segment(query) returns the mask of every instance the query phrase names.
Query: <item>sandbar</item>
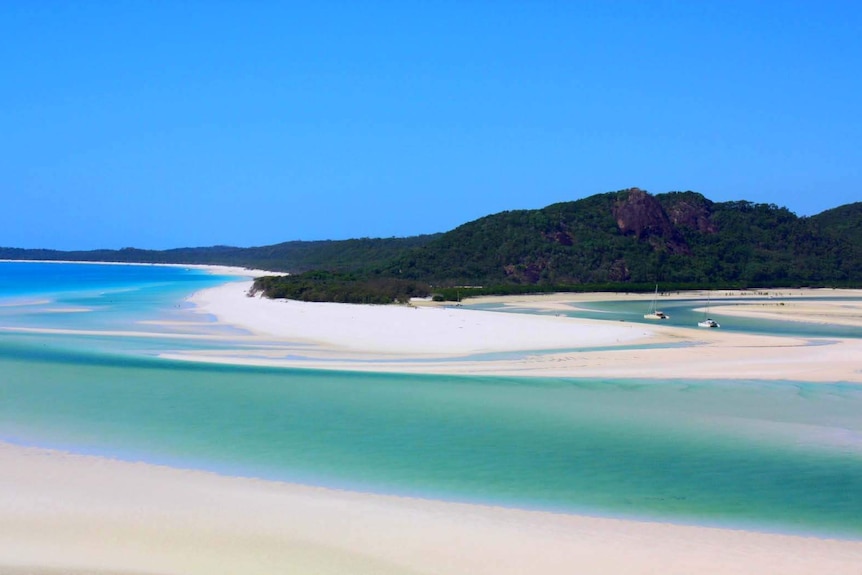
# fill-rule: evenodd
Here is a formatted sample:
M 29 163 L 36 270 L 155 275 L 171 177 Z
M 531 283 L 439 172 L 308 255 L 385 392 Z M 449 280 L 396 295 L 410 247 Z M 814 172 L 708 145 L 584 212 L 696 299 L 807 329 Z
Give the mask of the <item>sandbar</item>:
M 653 574 L 860 574 L 862 541 L 554 513 L 345 491 L 220 475 L 0 442 L 0 573 L 12 575 L 95 574 L 133 575 L 286 573 L 412 575 L 426 574 L 475 575 L 600 573 Z M 813 342 L 803 338 L 737 334 L 628 322 L 603 322 L 554 315 L 574 303 L 619 297 L 652 297 L 602 294 L 529 296 L 496 301 L 517 307 L 532 306 L 548 315 L 536 316 L 417 303 L 413 306 L 358 306 L 272 301 L 246 295 L 251 282 L 241 280 L 200 292 L 191 297 L 199 317 L 186 325 L 197 330 L 206 317 L 235 328 L 243 349 L 175 352 L 167 356 L 187 360 L 355 370 L 569 377 L 645 378 L 770 379 L 862 383 L 860 339 Z M 147 324 L 148 330 L 183 329 L 183 321 L 169 325 Z M 807 302 L 804 314 L 819 313 L 816 303 Z M 760 313 L 743 307 L 733 313 Z M 142 335 L 133 329 L 115 335 Z M 801 317 L 783 309 L 783 317 Z
M 755 379 L 862 383 L 862 338 L 807 338 L 749 334 L 633 322 L 614 322 L 566 317 L 557 313 L 583 302 L 623 299 L 652 299 L 652 294 L 556 294 L 477 299 L 476 303 L 491 303 L 546 312 L 538 315 L 485 311 L 419 301 L 413 306 L 381 306 L 299 302 L 247 296 L 251 281 L 229 283 L 196 293 L 190 298 L 199 312 L 216 318 L 218 322 L 242 328 L 262 345 L 257 351 L 246 348 L 235 353 L 216 350 L 164 354 L 175 359 L 323 369 L 545 377 Z M 805 321 L 814 313 L 840 309 L 859 304 L 833 298 L 862 297 L 859 290 L 782 290 L 774 293 L 784 302 L 782 318 Z M 712 301 L 744 298 L 747 294 L 762 297 L 765 291 L 710 293 Z M 662 294 L 667 298 L 706 302 L 707 292 Z M 758 313 L 760 302 L 749 307 L 735 302 L 727 314 Z M 862 314 L 844 313 L 841 323 L 862 327 Z M 802 297 L 822 298 L 822 302 L 803 301 Z M 794 310 L 806 311 L 794 316 Z

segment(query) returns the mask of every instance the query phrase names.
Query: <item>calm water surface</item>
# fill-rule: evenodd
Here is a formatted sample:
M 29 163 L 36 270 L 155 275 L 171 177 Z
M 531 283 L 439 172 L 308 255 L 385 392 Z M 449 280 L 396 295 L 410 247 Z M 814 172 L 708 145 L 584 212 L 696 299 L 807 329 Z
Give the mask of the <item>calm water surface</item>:
M 696 301 L 685 299 L 662 298 L 657 307 L 669 315 L 669 319 L 661 321 L 661 325 L 689 328 L 698 331 L 697 323 L 705 318 L 704 309 L 709 306 L 709 316 L 717 321 L 723 331 L 817 338 L 862 338 L 862 330 L 854 326 L 794 321 L 785 321 L 760 318 L 748 318 L 722 314 L 722 305 L 749 304 L 779 305 L 783 300 L 756 296 L 747 296 L 738 298 L 723 298 L 720 302 Z M 655 321 L 642 318 L 649 308 L 650 302 L 642 301 L 600 301 L 573 303 L 570 311 L 541 312 L 547 315 L 560 315 L 609 321 L 621 321 L 656 325 Z M 467 304 L 468 308 L 519 313 L 540 313 L 534 310 L 499 304 Z M 794 296 L 786 301 L 793 302 L 814 301 L 818 298 Z M 858 302 L 861 298 L 830 298 L 831 301 L 847 301 Z
M 192 341 L 140 341 L 133 338 L 11 331 L 0 331 L 0 439 L 221 472 L 362 490 L 563 511 L 727 525 L 862 538 L 862 387 L 854 385 L 784 382 L 588 381 L 578 379 L 463 377 L 354 373 L 200 365 L 152 358 L 152 350 L 199 345 Z M 191 319 L 181 299 L 191 291 L 228 280 L 178 268 L 146 267 L 129 271 L 133 277 L 102 277 L 77 283 L 75 266 L 56 264 L 53 290 L 20 290 L 30 271 L 25 267 L 11 271 L 0 262 L 0 327 L 26 326 L 139 330 L 138 319 Z

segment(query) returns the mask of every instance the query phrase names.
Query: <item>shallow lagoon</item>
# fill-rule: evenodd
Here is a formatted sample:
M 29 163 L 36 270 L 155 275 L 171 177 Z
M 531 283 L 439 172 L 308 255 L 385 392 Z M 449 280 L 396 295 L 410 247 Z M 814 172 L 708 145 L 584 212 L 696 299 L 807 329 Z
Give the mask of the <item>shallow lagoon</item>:
M 862 338 L 862 330 L 855 326 L 797 321 L 790 321 L 723 315 L 721 308 L 726 305 L 763 303 L 773 305 L 781 303 L 766 297 L 748 296 L 743 298 L 723 298 L 717 302 L 697 301 L 669 298 L 660 300 L 659 308 L 669 315 L 669 319 L 662 321 L 660 325 L 698 329 L 697 323 L 705 318 L 704 309 L 709 305 L 709 316 L 721 324 L 721 330 L 743 333 L 819 338 Z M 570 317 L 639 323 L 646 325 L 655 325 L 655 321 L 642 318 L 648 310 L 649 302 L 636 301 L 610 301 L 580 302 L 569 311 L 540 312 L 546 314 L 565 315 Z M 469 308 L 516 313 L 540 313 L 535 310 L 500 304 L 474 304 L 464 306 Z M 816 297 L 793 297 L 792 302 L 816 301 Z M 829 298 L 833 301 L 845 300 L 859 302 L 859 298 Z
M 345 488 L 564 511 L 862 537 L 862 389 L 857 385 L 766 382 L 607 381 L 368 374 L 187 364 L 151 357 L 152 350 L 197 345 L 195 341 L 0 332 L 0 437 L 9 441 L 237 474 Z M 188 292 L 227 278 L 202 277 L 157 285 L 140 277 L 123 288 L 124 305 L 109 302 L 90 284 L 83 295 L 72 280 L 40 306 L 5 306 L 0 313 L 2 326 L 53 326 L 58 320 L 66 328 L 139 328 L 133 319 L 189 319 L 180 299 Z M 47 312 L 50 307 L 67 309 L 72 300 L 91 311 Z M 18 292 L 3 301 L 30 297 Z

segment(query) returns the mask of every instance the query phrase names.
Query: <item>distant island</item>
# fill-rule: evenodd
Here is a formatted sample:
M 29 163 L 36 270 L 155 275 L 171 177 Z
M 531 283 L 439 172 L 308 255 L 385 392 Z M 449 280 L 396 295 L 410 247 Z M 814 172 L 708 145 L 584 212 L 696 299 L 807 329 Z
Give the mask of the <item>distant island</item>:
M 403 238 L 366 238 L 337 241 L 294 241 L 268 246 L 246 248 L 219 246 L 158 251 L 127 248 L 120 250 L 70 251 L 0 248 L 0 259 L 63 260 L 227 265 L 287 272 L 288 276 L 259 278 L 253 289 L 267 296 L 316 301 L 340 301 L 356 303 L 386 303 L 430 296 L 448 301 L 482 293 L 497 294 L 560 291 L 651 291 L 658 282 L 664 289 L 774 287 L 862 287 L 862 202 L 845 205 L 808 217 L 799 217 L 782 206 L 744 201 L 714 202 L 693 191 L 652 194 L 634 187 L 532 210 L 506 211 L 481 218 L 444 233 Z

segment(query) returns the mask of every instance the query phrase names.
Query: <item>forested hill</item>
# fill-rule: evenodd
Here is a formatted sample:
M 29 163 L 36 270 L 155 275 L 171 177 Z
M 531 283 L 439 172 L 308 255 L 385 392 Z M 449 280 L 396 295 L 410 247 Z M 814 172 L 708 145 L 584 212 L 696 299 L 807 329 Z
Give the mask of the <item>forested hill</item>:
M 384 265 L 406 250 L 423 245 L 437 235 L 422 235 L 404 238 L 367 238 L 333 241 L 292 241 L 268 246 L 244 248 L 240 247 L 220 246 L 163 250 L 144 250 L 132 248 L 117 250 L 68 251 L 41 249 L 0 248 L 0 259 L 27 260 L 55 260 L 109 262 L 191 264 L 223 265 L 297 273 L 320 269 L 336 269 L 346 271 L 354 271 Z
M 265 247 L 243 248 L 221 246 L 154 251 L 133 249 L 72 252 L 0 248 L 0 258 L 230 265 L 300 273 L 311 270 L 334 272 L 341 275 L 319 274 L 297 279 L 287 292 L 314 292 L 325 283 L 325 293 L 343 292 L 353 282 L 391 286 L 398 283 L 384 280 L 406 280 L 398 286 L 397 297 L 414 292 L 417 281 L 439 287 L 465 285 L 504 286 L 556 286 L 640 284 L 676 284 L 757 286 L 818 285 L 862 285 L 862 202 L 838 207 L 810 217 L 798 217 L 784 207 L 743 201 L 714 202 L 692 191 L 652 195 L 635 187 L 532 210 L 509 211 L 483 217 L 445 233 L 404 238 L 284 243 Z
M 470 222 L 402 255 L 380 272 L 408 279 L 420 279 L 440 285 L 475 284 L 543 284 L 668 283 L 774 285 L 862 282 L 862 202 L 844 206 L 804 219 L 781 207 L 744 201 L 716 203 L 695 192 L 672 192 L 653 196 L 640 189 L 634 188 L 548 206 L 542 209 L 503 212 Z

